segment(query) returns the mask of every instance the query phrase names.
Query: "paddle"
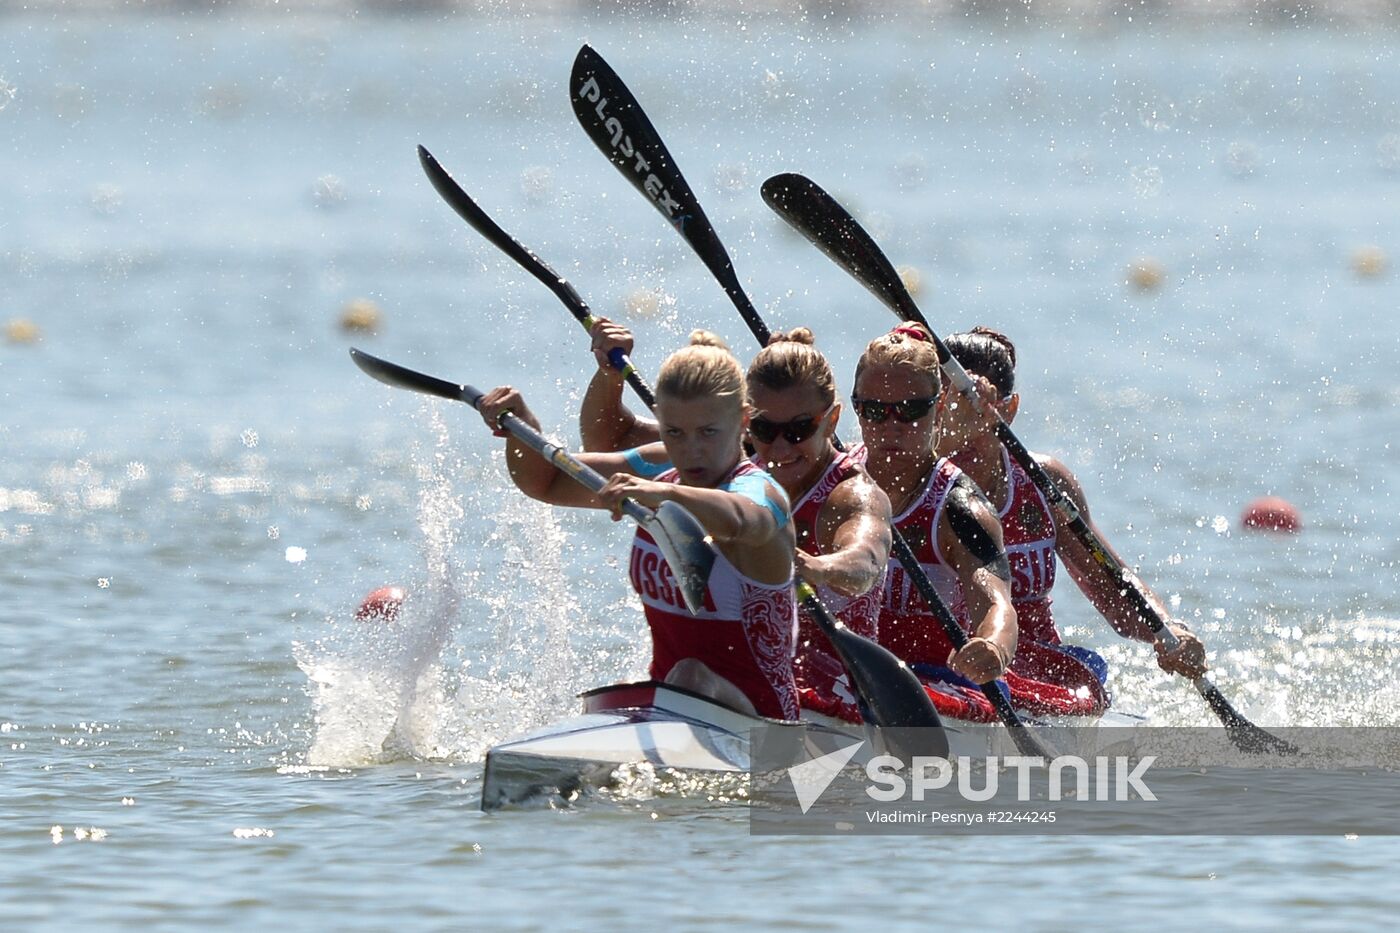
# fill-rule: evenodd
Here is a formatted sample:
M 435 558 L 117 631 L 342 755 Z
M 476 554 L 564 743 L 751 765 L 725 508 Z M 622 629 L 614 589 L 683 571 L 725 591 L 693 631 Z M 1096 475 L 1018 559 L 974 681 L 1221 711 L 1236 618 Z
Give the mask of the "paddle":
M 675 575 L 687 606 L 697 614 L 704 608 L 706 585 L 717 555 L 707 542 L 707 533 L 695 518 L 681 506 L 671 501 L 663 502 L 654 512 L 631 500 L 624 500 L 622 509 L 654 538 Z M 366 374 L 385 384 L 468 404 L 478 409 L 483 393 L 470 386 L 455 384 L 411 370 L 352 348 L 349 355 Z M 500 426 L 586 488 L 596 492 L 607 483 L 604 477 L 543 436 L 517 417 L 507 412 L 499 418 Z
M 769 331 L 742 288 L 729 257 L 699 203 L 639 103 L 604 59 L 587 44 L 579 50 L 572 68 L 570 85 L 573 110 L 588 136 L 630 182 L 642 193 L 687 241 L 716 278 L 762 345 L 768 344 Z
M 644 194 L 690 245 L 715 276 L 761 346 L 766 346 L 771 334 L 741 286 L 722 243 L 662 140 L 630 90 L 598 53 L 586 45 L 580 49 L 573 66 L 570 86 L 573 109 L 586 134 L 632 184 Z M 935 591 L 914 554 L 892 524 L 893 551 L 957 649 L 966 643 L 967 637 Z M 1051 757 L 1020 720 L 1007 699 L 993 683 L 980 688 L 1008 728 L 1021 752 L 1031 756 Z
M 923 325 L 931 334 L 941 365 L 955 388 L 980 412 L 983 404 L 969 375 L 929 325 L 891 263 L 872 238 L 844 208 L 814 182 L 800 175 L 788 173 L 769 178 L 762 186 L 762 197 L 778 214 L 886 304 L 902 320 Z M 1094 559 L 1118 582 L 1134 604 L 1134 608 L 1169 650 L 1179 643 L 1145 595 L 1139 578 L 1114 557 L 1073 503 L 1016 436 L 1009 425 L 997 414 L 996 436 L 1065 519 L 1071 532 L 1088 548 Z M 1256 752 L 1295 753 L 1298 748 L 1252 724 L 1230 704 L 1205 675 L 1192 682 L 1224 725 L 1232 742 L 1243 751 Z
M 470 225 L 553 292 L 587 332 L 591 331 L 597 319 L 572 285 L 538 257 L 503 230 L 490 218 L 441 166 L 426 148 L 420 145 L 418 151 L 420 162 L 431 183 L 443 199 Z M 650 408 L 655 404 L 653 392 L 636 371 L 631 362 L 620 348 L 614 348 L 609 357 L 612 365 L 622 374 L 641 400 Z

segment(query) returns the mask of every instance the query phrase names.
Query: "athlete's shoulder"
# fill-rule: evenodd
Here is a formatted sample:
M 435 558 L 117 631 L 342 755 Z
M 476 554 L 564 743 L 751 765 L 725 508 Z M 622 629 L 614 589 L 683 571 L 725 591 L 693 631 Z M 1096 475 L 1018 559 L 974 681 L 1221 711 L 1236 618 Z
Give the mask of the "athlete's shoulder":
M 1057 479 L 1064 478 L 1074 480 L 1074 475 L 1064 462 L 1052 455 L 1038 452 L 1030 452 L 1033 460 L 1043 469 Z M 1011 460 L 1018 470 L 1024 469 L 1013 459 Z
M 743 460 L 721 487 L 725 491 L 739 493 L 760 502 L 765 498 L 781 503 L 785 509 L 789 507 L 789 499 L 785 491 L 772 475 L 751 460 Z
M 890 501 L 887 495 L 861 467 L 853 470 L 835 486 L 827 500 L 829 507 L 853 513 L 865 514 L 888 521 L 892 513 Z
M 1083 509 L 1085 505 L 1085 498 L 1082 486 L 1073 472 L 1061 460 L 1048 454 L 1032 453 L 1033 458 L 1051 478 L 1061 490 L 1073 500 L 1078 508 Z
M 674 468 L 663 444 L 659 443 L 649 443 L 622 452 L 629 472 L 642 478 L 651 479 L 659 478 Z

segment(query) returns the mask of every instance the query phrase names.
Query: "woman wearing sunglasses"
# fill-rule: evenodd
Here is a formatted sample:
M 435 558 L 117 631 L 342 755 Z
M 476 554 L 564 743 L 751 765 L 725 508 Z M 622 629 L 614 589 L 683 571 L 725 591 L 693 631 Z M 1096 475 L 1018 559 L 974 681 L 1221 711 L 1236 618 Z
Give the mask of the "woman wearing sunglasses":
M 972 686 L 1002 678 L 1016 653 L 1017 632 L 1001 526 L 985 497 L 952 461 L 935 453 L 941 412 L 941 370 L 928 332 L 915 325 L 903 325 L 869 343 L 857 366 L 852 404 L 860 423 L 869 474 L 890 499 L 896 525 L 948 607 L 971 635 L 957 652 L 901 565 L 890 562 L 878 626 L 880 641 L 915 668 L 923 679 L 945 683 L 968 708 L 958 711 L 970 716 L 990 712 L 990 706 Z
M 750 406 L 747 437 L 754 450 L 753 461 L 771 474 L 789 496 L 797 538 L 796 571 L 817 589 L 820 599 L 849 629 L 875 639 L 890 540 L 888 499 L 862 468 L 858 454 L 838 451 L 833 442 L 842 407 L 838 400 L 834 375 L 826 358 L 815 347 L 811 331 L 803 328 L 774 335 L 750 365 L 746 377 Z M 637 418 L 622 403 L 622 380 L 607 360 L 614 347 L 631 355 L 631 335 L 623 326 L 602 320 L 594 329 L 594 347 L 600 366 L 583 403 L 581 426 L 586 449 L 612 449 L 656 438 L 654 423 Z M 800 607 L 795 672 L 802 707 L 857 722 L 861 714 L 843 666 L 813 620 Z
M 630 565 L 631 582 L 641 598 L 653 641 L 651 678 L 700 692 L 745 712 L 781 719 L 796 719 L 799 709 L 792 661 L 797 620 L 793 583 L 794 534 L 785 494 L 767 474 L 743 455 L 741 439 L 747 419 L 744 373 L 738 361 L 718 339 L 697 330 L 689 346 L 673 354 L 663 363 L 655 389 L 660 442 L 618 452 L 583 454 L 578 458 L 610 479 L 600 492 L 593 494 L 513 437 L 507 440 L 507 462 L 512 480 L 527 495 L 552 504 L 612 510 L 616 519 L 624 497 L 651 508 L 669 499 L 689 509 L 713 540 L 718 554 L 706 588 L 706 605 L 700 613 L 690 612 L 656 543 L 641 527 L 636 533 Z M 501 386 L 487 393 L 478 407 L 489 426 L 508 410 L 538 430 L 538 423 L 516 390 Z
M 1091 649 L 1064 645 L 1051 614 L 1051 594 L 1058 558 L 1089 601 L 1123 637 L 1155 644 L 1151 629 L 1121 592 L 1121 587 L 1072 533 L 1061 533 L 1059 518 L 1026 472 L 1010 456 L 996 436 L 994 410 L 1009 424 L 1016 416 L 1020 401 L 1014 385 L 1016 357 L 1013 342 L 998 332 L 980 327 L 946 337 L 947 346 L 976 382 L 985 413 L 979 414 L 970 404 L 962 403 L 950 386 L 945 401 L 947 410 L 935 452 L 956 462 L 999 507 L 1011 573 L 1011 589 L 1018 620 L 1020 644 L 1012 670 L 1027 677 L 1088 691 L 1106 701 L 1102 686 L 1107 673 L 1107 663 Z M 1157 643 L 1158 663 L 1163 669 L 1193 679 L 1205 672 L 1205 647 L 1182 623 L 1172 620 L 1167 623 L 1180 642 L 1170 653 Z M 1073 473 L 1054 457 L 1034 455 L 1093 527 L 1082 488 Z M 1171 618 L 1159 598 L 1147 590 L 1147 596 L 1163 618 Z

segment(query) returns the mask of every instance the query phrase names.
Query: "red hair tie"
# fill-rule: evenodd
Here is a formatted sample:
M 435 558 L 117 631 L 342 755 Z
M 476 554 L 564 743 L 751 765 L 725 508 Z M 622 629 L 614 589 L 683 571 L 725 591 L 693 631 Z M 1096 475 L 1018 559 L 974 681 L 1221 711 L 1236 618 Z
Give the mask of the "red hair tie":
M 894 329 L 892 333 L 906 336 L 917 340 L 926 342 L 930 339 L 928 333 L 916 324 L 904 323 Z

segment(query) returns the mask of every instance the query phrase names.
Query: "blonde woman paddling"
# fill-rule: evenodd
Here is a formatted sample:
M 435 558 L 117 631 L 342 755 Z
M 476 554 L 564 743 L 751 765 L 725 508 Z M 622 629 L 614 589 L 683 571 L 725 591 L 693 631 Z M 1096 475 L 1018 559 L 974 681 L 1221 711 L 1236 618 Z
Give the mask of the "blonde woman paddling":
M 751 364 L 745 376 L 751 408 L 747 434 L 755 463 L 770 473 L 790 498 L 796 534 L 797 573 L 816 588 L 820 599 L 846 627 L 867 638 L 876 639 L 883 580 L 890 547 L 890 511 L 888 499 L 864 471 L 859 454 L 839 451 L 833 442 L 842 409 L 832 369 L 807 328 L 775 334 Z M 580 417 L 585 449 L 611 449 L 656 438 L 656 424 L 637 417 L 622 403 L 622 379 L 607 358 L 615 347 L 631 354 L 633 337 L 625 328 L 604 319 L 594 329 L 594 349 L 600 366 L 586 394 Z M 862 716 L 846 670 L 818 625 L 800 606 L 795 671 L 802 707 L 857 722 Z
M 780 719 L 796 719 L 799 697 L 793 675 L 796 610 L 793 585 L 794 534 L 786 496 L 774 479 L 743 456 L 741 441 L 749 416 L 741 366 L 717 338 L 697 330 L 689 346 L 671 355 L 662 367 L 656 385 L 656 414 L 660 441 L 620 451 L 584 453 L 578 458 L 610 479 L 598 494 L 589 492 L 524 445 L 507 438 L 507 459 L 512 480 L 528 496 L 558 505 L 617 511 L 624 497 L 653 508 L 668 499 L 689 509 L 711 537 L 718 552 L 701 613 L 690 613 L 655 542 L 639 528 L 629 562 L 631 583 L 642 601 L 653 644 L 650 677 L 712 697 L 742 711 Z M 503 386 L 486 393 L 479 410 L 492 427 L 501 413 L 508 410 L 538 429 L 538 423 L 517 390 Z

